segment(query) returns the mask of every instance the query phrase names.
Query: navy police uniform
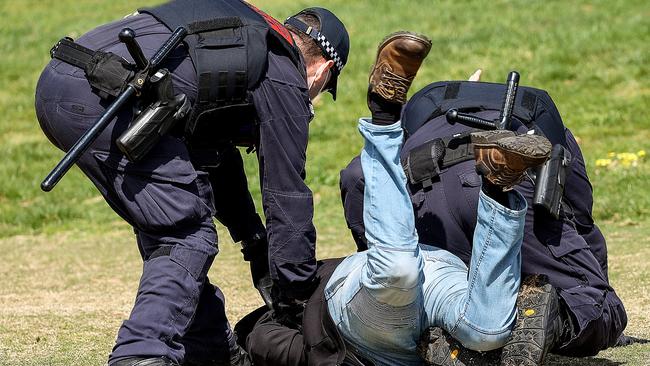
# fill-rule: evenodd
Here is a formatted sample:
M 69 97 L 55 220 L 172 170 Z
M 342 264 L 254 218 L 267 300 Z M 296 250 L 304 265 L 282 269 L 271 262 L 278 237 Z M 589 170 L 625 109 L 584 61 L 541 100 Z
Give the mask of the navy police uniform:
M 527 87 L 523 103 L 519 102 L 514 112 L 527 106 L 526 95 L 539 103 L 536 109 L 528 102 L 529 109 L 536 111 L 530 115 L 547 124 L 561 127 L 560 133 L 551 134 L 550 141 L 564 145 L 573 156 L 567 175 L 561 219 L 555 219 L 546 212 L 533 207 L 534 185 L 527 179 L 515 188 L 529 201 L 522 250 L 522 275 L 546 274 L 554 286 L 559 289 L 562 305 L 571 315 L 573 326 L 571 338 L 555 349 L 556 353 L 575 356 L 595 355 L 602 349 L 613 346 L 627 324 L 627 317 L 622 303 L 608 282 L 607 267 L 607 252 L 605 239 L 592 218 L 592 188 L 588 179 L 582 154 L 571 132 L 562 126 L 559 114 L 547 93 Z M 457 255 L 467 264 L 470 259 L 473 232 L 476 225 L 476 212 L 481 180 L 474 167 L 474 160 L 470 159 L 442 169 L 429 187 L 409 185 L 416 216 L 416 225 L 420 242 L 441 247 Z M 459 124 L 451 125 L 437 108 L 452 107 L 455 99 L 441 96 L 450 93 L 445 83 L 434 83 L 414 95 L 402 111 L 402 123 L 410 134 L 403 147 L 402 160 L 414 149 L 432 140 L 466 132 L 471 128 Z M 362 216 L 364 181 L 358 156 L 341 173 L 341 192 L 347 223 L 360 250 L 366 248 Z M 466 109 L 472 114 L 490 120 L 498 119 L 500 106 L 477 103 L 482 108 Z M 512 128 L 521 132 L 527 131 L 527 127 L 514 117 Z M 475 95 L 477 102 L 494 96 Z M 520 114 L 528 112 L 525 107 Z
M 77 163 L 116 213 L 133 226 L 144 265 L 133 310 L 121 327 L 108 364 L 132 356 L 165 357 L 176 363 L 191 362 L 198 364 L 227 361 L 235 341 L 225 314 L 223 293 L 207 279 L 207 273 L 218 250 L 214 216 L 226 225 L 235 241 L 245 239 L 265 229 L 251 199 L 239 150 L 229 143 L 212 150 L 210 160 L 218 163 L 204 166 L 200 161 L 206 157 L 191 151 L 180 132 L 164 135 L 142 161 L 131 162 L 118 150 L 115 141 L 133 121 L 134 115 L 131 107 L 122 110 Z M 300 296 L 300 289 L 309 288 L 316 274 L 315 244 L 316 234 L 312 223 L 313 209 L 312 193 L 304 182 L 306 153 L 309 123 L 313 116 L 302 59 L 297 62 L 281 47 L 269 43 L 263 77 L 248 94 L 254 108 L 251 125 L 255 122 L 263 202 L 269 245 L 271 277 L 288 296 Z M 41 74 L 36 91 L 36 112 L 41 127 L 50 141 L 61 150 L 67 151 L 104 111 L 110 102 L 91 89 L 82 69 L 53 59 Z M 126 48 L 116 36 L 124 26 L 133 29 L 146 57 L 150 58 L 171 34 L 170 28 L 150 14 L 143 13 L 101 26 L 80 37 L 77 43 L 90 49 L 110 52 L 133 61 Z M 183 93 L 194 103 L 201 92 L 199 76 L 184 44 L 174 50 L 162 66 L 170 70 L 175 94 Z M 244 3 L 236 0 L 224 0 L 228 7 L 245 7 Z M 198 0 L 191 5 L 213 6 Z M 216 121 L 225 125 L 242 121 Z M 260 14 L 269 22 L 270 16 Z

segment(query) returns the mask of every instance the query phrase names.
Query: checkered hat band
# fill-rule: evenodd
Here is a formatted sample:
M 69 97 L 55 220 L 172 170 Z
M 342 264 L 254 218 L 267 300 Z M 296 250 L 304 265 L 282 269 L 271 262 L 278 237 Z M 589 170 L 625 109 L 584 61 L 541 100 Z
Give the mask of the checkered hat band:
M 341 72 L 344 66 L 342 61 L 336 50 L 325 37 L 320 32 L 317 35 L 316 41 L 320 44 L 320 48 L 322 49 L 324 53 L 328 55 L 331 60 L 333 60 L 339 72 Z

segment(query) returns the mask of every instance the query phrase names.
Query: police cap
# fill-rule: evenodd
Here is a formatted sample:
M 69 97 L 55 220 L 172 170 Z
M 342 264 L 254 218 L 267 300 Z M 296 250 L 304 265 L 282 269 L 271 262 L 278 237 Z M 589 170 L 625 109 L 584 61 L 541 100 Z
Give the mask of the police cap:
M 330 11 L 326 9 L 317 7 L 311 7 L 303 10 L 285 21 L 285 25 L 290 25 L 305 33 L 311 37 L 321 49 L 324 57 L 329 60 L 335 61 L 332 70 L 332 76 L 325 88 L 333 97 L 336 101 L 337 79 L 348 59 L 350 44 L 349 35 L 344 25 L 339 18 Z M 295 17 L 299 15 L 313 15 L 319 20 L 320 26 L 320 31 L 312 28 L 300 20 Z

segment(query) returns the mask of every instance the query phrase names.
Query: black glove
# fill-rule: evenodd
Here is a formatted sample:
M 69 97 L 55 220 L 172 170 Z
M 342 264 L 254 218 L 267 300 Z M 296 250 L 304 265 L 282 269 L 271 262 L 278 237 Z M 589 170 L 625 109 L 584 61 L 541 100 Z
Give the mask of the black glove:
M 307 300 L 303 300 L 291 299 L 280 295 L 277 287 L 274 287 L 273 296 L 274 301 L 273 304 L 273 317 L 275 321 L 283 325 L 292 329 L 296 329 L 302 332 L 302 322 Z
M 254 286 L 257 289 L 268 308 L 271 309 L 273 303 L 271 293 L 273 283 L 269 271 L 268 248 L 268 244 L 265 233 L 254 234 L 252 238 L 242 241 L 242 252 L 244 256 L 244 260 L 250 262 L 251 275 Z

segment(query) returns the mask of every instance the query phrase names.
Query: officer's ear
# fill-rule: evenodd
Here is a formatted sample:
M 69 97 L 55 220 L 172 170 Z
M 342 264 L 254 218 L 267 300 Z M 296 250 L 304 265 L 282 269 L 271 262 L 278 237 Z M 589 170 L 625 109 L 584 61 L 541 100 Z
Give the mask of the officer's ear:
M 313 100 L 317 95 L 321 93 L 323 89 L 327 84 L 331 76 L 332 78 L 332 72 L 331 70 L 334 65 L 334 61 L 330 60 L 326 60 L 313 66 L 313 75 L 308 76 L 308 85 L 310 97 Z

